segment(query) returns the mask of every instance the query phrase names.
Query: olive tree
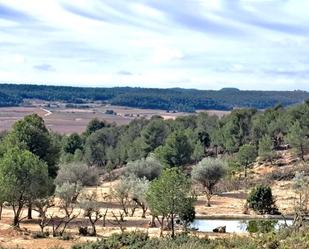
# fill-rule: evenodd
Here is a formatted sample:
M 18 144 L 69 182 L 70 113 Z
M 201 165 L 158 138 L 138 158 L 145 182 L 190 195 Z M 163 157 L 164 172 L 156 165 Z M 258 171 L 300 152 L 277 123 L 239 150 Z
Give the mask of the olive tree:
M 0 200 L 7 202 L 12 207 L 14 215 L 13 222 L 13 226 L 19 228 L 20 222 L 25 217 L 21 217 L 23 208 L 36 199 L 44 197 L 50 193 L 51 179 L 48 175 L 48 167 L 46 163 L 42 161 L 36 156 L 30 152 L 25 150 L 21 150 L 17 148 L 13 148 L 5 153 L 0 162 Z
M 58 199 L 58 205 L 61 212 L 60 212 L 62 216 L 60 217 L 56 217 L 52 216 L 51 219 L 52 224 L 53 234 L 54 237 L 60 235 L 61 237 L 64 233 L 69 223 L 71 222 L 79 216 L 79 215 L 80 214 L 75 212 L 75 208 L 77 203 L 77 199 L 80 194 L 81 189 L 81 185 L 79 184 L 66 182 L 61 185 L 56 185 L 55 195 Z
M 147 189 L 148 191 L 149 181 L 145 178 L 141 178 L 143 179 L 138 178 L 134 175 L 130 175 L 128 176 L 122 177 L 118 183 L 113 190 L 113 194 L 114 196 L 121 206 L 123 211 L 126 216 L 133 216 L 137 208 L 142 208 L 142 218 L 145 218 L 146 213 L 147 209 L 146 196 Z
M 151 181 L 159 176 L 161 172 L 163 167 L 161 163 L 154 156 L 150 156 L 145 159 L 142 159 L 128 163 L 126 167 L 126 174 L 129 175 L 133 174 L 134 175 L 139 178 L 145 178 Z
M 97 194 L 95 191 L 90 192 L 92 193 L 87 193 L 82 195 L 79 201 L 79 205 L 81 209 L 82 209 L 84 213 L 83 212 L 84 217 L 88 218 L 92 228 L 91 234 L 92 236 L 96 236 L 97 234 L 96 227 L 96 223 L 103 217 L 103 213 L 101 213 L 100 206 L 98 201 Z
M 53 207 L 55 206 L 54 197 L 53 195 L 45 198 L 40 198 L 33 201 L 33 210 L 34 210 L 39 213 L 39 225 L 41 230 L 41 234 L 45 233 L 44 232 L 44 228 L 49 225 L 51 221 L 51 217 L 47 215 L 48 210 Z
M 129 196 L 131 184 L 130 180 L 129 182 L 125 177 L 122 177 L 115 187 L 113 188 L 112 193 L 113 196 L 120 205 L 126 217 L 127 215 L 128 217 L 129 213 L 130 200 Z
M 98 184 L 99 176 L 97 169 L 94 167 L 90 167 L 85 164 L 85 163 L 76 162 L 73 162 L 69 163 L 65 163 L 60 165 L 60 170 L 59 168 L 58 174 L 55 180 L 56 185 L 61 185 L 66 182 L 71 183 L 79 183 L 84 186 L 95 186 Z
M 193 181 L 199 183 L 203 186 L 206 193 L 207 201 L 207 205 L 210 206 L 210 200 L 213 194 L 213 190 L 215 185 L 218 183 L 221 178 L 223 178 L 226 172 L 227 167 L 225 162 L 219 159 L 215 158 L 206 158 L 192 168 L 192 177 Z
M 148 190 L 150 182 L 145 178 L 140 178 L 132 177 L 131 180 L 130 199 L 134 202 L 135 205 L 142 209 L 142 218 L 146 218 L 146 212 L 148 208 L 147 202 L 146 199 L 146 194 Z
M 303 217 L 309 214 L 309 177 L 304 174 L 306 173 L 302 172 L 296 172 L 295 176 L 293 179 L 292 183 L 292 187 L 297 195 L 298 195 L 297 201 L 295 207 L 295 212 L 299 217 Z

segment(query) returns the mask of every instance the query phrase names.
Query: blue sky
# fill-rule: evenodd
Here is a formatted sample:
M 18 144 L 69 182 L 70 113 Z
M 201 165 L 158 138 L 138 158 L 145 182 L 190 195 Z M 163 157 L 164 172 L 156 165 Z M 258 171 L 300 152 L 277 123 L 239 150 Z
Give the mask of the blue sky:
M 176 87 L 206 89 L 219 89 L 223 87 L 237 87 L 241 89 L 284 90 L 309 90 L 309 0 L 304 0 L 0 0 L 0 82 L 25 83 L 36 83 L 62 85 L 102 86 L 107 87 L 115 86 L 166 87 Z

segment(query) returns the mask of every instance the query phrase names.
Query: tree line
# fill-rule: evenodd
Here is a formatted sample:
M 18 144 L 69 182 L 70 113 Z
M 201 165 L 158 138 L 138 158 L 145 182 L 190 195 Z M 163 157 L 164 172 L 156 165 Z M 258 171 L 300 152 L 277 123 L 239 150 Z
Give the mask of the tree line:
M 91 121 L 83 134 L 72 134 L 62 139 L 63 149 L 61 160 L 74 160 L 74 157 L 83 160 L 89 164 L 110 169 L 123 166 L 129 162 L 146 158 L 152 154 L 165 166 L 178 167 L 198 162 L 206 156 L 228 156 L 235 159 L 235 163 L 247 167 L 258 155 L 262 158 L 271 162 L 276 156 L 275 151 L 290 146 L 302 160 L 308 150 L 309 112 L 309 102 L 295 106 L 286 108 L 279 105 L 264 111 L 258 111 L 254 109 L 238 109 L 221 118 L 204 113 L 176 118 L 176 120 L 164 120 L 158 116 L 154 116 L 149 120 L 142 118 L 134 120 L 129 124 L 124 126 L 117 126 L 95 119 Z
M 57 86 L 33 85 L 23 84 L 19 85 L 9 84 L 1 84 L 0 95 L 0 105 L 5 106 L 14 106 L 22 103 L 23 99 L 40 99 L 50 101 L 61 101 L 78 104 L 93 101 L 105 101 L 111 104 L 140 108 L 155 109 L 160 109 L 170 111 L 176 111 L 193 112 L 199 109 L 230 110 L 241 107 L 261 109 L 266 109 L 280 103 L 284 106 L 292 105 L 303 101 L 309 98 L 309 93 L 304 91 L 243 91 L 228 88 L 217 91 L 174 88 L 170 89 L 158 89 L 122 87 L 106 88 L 73 87 Z

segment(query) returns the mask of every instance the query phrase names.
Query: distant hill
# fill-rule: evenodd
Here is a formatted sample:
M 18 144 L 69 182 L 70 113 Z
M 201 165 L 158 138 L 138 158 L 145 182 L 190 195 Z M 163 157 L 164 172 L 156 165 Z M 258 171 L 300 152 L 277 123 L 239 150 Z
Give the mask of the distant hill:
M 53 86 L 39 85 L 31 85 L 25 84 L 21 85 L 11 84 L 0 84 L 0 106 L 14 106 L 22 103 L 22 99 L 39 99 L 51 101 L 61 101 L 73 103 L 83 103 L 89 101 L 105 101 L 111 104 L 131 107 L 157 109 L 182 111 L 191 112 L 200 109 L 229 110 L 243 107 L 261 109 L 272 107 L 279 103 L 286 106 L 302 102 L 309 99 L 309 93 L 304 91 L 243 91 L 236 88 L 224 88 L 218 91 L 210 90 L 183 89 L 179 88 L 165 89 L 136 88 L 126 87 L 102 88 L 78 87 Z
M 237 92 L 241 91 L 237 88 L 223 88 L 221 89 L 220 90 L 220 91 L 229 92 Z

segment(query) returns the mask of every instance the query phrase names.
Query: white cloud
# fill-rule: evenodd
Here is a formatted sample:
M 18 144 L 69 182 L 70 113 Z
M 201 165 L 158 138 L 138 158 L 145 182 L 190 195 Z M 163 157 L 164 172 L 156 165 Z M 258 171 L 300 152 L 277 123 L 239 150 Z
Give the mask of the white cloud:
M 225 86 L 233 86 L 245 89 L 309 89 L 307 82 L 309 67 L 308 53 L 309 17 L 307 13 L 309 2 L 305 0 L 189 0 L 126 0 L 77 0 L 73 1 L 65 0 L 12 0 L 0 2 L 0 82 L 45 82 L 51 84 L 64 83 L 78 85 L 105 86 L 122 85 L 155 87 L 186 87 L 191 88 L 218 89 Z
M 22 54 L 14 53 L 8 56 L 4 57 L 1 56 L 0 59 L 0 65 L 3 64 L 13 65 L 20 64 L 24 64 L 26 61 L 25 57 Z
M 162 46 L 164 47 L 158 47 L 154 49 L 151 60 L 154 64 L 162 64 L 171 62 L 177 60 L 182 59 L 184 56 L 182 52 L 179 49 L 175 48 L 168 47 Z

